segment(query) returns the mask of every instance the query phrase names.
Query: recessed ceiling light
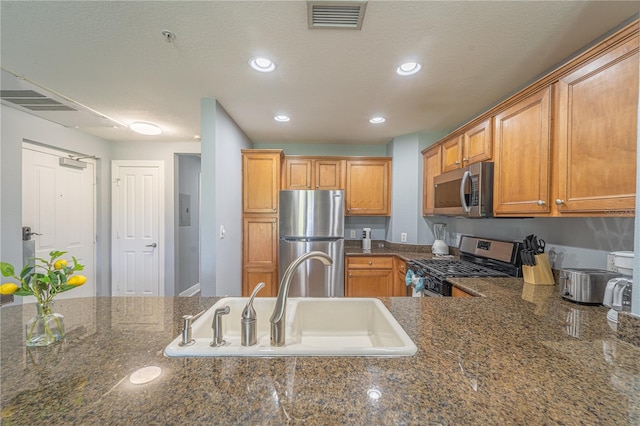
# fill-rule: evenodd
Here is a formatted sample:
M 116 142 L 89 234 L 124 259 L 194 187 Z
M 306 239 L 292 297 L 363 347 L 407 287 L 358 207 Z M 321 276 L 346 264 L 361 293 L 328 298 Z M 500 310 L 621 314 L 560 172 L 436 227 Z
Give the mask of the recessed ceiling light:
M 375 124 L 380 124 L 385 122 L 386 120 L 386 118 L 379 116 L 375 117 L 372 117 L 369 121 L 370 123 Z
M 412 75 L 418 72 L 421 68 L 421 64 L 416 62 L 408 62 L 402 64 L 396 68 L 396 73 L 399 75 L 403 76 L 407 76 Z
M 290 121 L 290 117 L 286 115 L 276 115 L 275 117 L 274 115 L 274 120 L 278 121 L 279 122 L 288 122 Z
M 249 62 L 250 66 L 254 69 L 260 72 L 270 72 L 276 69 L 276 65 L 272 61 L 266 58 L 261 57 L 252 58 Z
M 146 122 L 134 122 L 129 125 L 130 129 L 138 133 L 146 135 L 158 135 L 162 133 L 162 131 L 160 127 L 152 123 Z

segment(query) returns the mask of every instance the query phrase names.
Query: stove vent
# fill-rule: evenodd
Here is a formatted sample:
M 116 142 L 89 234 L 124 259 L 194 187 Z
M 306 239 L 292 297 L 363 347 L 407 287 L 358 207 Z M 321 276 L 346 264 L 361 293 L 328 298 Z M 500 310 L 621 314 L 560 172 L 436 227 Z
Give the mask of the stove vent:
M 361 28 L 366 8 L 367 2 L 353 1 L 307 1 L 308 21 L 308 25 L 309 29 L 353 29 L 360 30 Z

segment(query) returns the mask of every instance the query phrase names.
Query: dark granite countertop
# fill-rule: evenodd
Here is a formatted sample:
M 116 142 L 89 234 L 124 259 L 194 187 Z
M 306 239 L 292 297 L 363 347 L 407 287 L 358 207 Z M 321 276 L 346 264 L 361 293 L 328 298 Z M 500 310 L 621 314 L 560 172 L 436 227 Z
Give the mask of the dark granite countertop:
M 36 312 L 33 305 L 2 307 L 1 313 L 1 424 L 275 424 L 294 423 L 317 424 L 432 424 L 436 425 L 481 424 L 617 424 L 640 424 L 640 349 L 617 338 L 606 322 L 606 308 L 578 305 L 560 299 L 556 286 L 529 288 L 518 279 L 504 278 L 478 279 L 457 279 L 453 284 L 486 297 L 462 298 L 388 298 L 382 300 L 419 348 L 415 356 L 392 358 L 358 357 L 201 358 L 166 358 L 162 349 L 180 333 L 180 316 L 210 307 L 217 298 L 95 298 L 57 300 L 55 310 L 65 315 L 67 339 L 50 347 L 27 349 L 24 344 L 24 324 Z M 128 379 L 135 370 L 152 365 L 163 369 L 160 377 L 147 385 L 133 385 Z
M 423 245 L 414 245 L 393 243 L 378 241 L 373 241 L 370 250 L 363 250 L 361 241 L 348 240 L 350 241 L 345 241 L 344 256 L 397 256 L 406 261 L 418 259 L 430 258 L 434 256 L 431 252 L 431 246 Z M 451 251 L 457 251 L 456 248 Z

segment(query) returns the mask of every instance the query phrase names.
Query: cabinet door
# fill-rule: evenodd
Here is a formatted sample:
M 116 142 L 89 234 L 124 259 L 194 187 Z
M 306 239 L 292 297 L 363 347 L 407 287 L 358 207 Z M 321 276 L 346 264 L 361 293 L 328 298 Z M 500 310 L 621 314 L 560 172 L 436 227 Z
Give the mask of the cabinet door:
M 578 213 L 601 212 L 634 215 L 636 187 L 635 183 L 636 169 L 639 69 L 638 52 L 638 37 L 634 37 L 616 48 L 561 79 L 557 85 L 557 139 L 559 164 L 558 197 L 554 200 L 560 213 Z
M 308 159 L 295 159 L 285 158 L 284 167 L 285 167 L 284 180 L 284 189 L 297 190 L 304 190 L 312 188 L 312 169 L 313 161 Z
M 379 216 L 386 216 L 390 215 L 391 194 L 391 164 L 389 159 L 382 160 L 348 160 L 346 163 L 347 169 L 346 173 L 347 185 L 345 192 L 346 215 L 352 215 Z
M 387 297 L 391 295 L 393 283 L 393 270 L 348 270 L 347 275 L 345 293 L 347 297 Z
M 394 286 L 393 292 L 392 296 L 399 297 L 410 295 L 407 290 L 406 281 L 406 263 L 403 259 L 396 258 L 396 270 Z
M 244 213 L 277 213 L 279 191 L 280 187 L 281 159 L 282 153 L 249 153 L 245 151 L 243 154 L 243 209 Z
M 549 197 L 550 175 L 549 171 L 550 155 L 550 87 L 532 95 L 509 108 L 495 117 L 494 194 L 494 215 L 537 215 L 549 213 Z
M 463 135 L 460 135 L 442 143 L 442 172 L 445 172 L 461 168 L 462 167 L 463 149 Z
M 243 269 L 243 274 L 242 297 L 249 297 L 258 283 L 265 282 L 265 286 L 255 297 L 273 297 L 277 296 L 278 282 L 278 274 L 276 269 L 256 268 L 247 267 Z
M 328 160 L 318 159 L 314 161 L 314 181 L 315 189 L 324 190 L 335 190 L 344 189 L 344 168 L 345 160 Z
M 254 216 L 245 216 L 243 226 L 243 266 L 277 268 L 278 233 L 277 228 L 277 217 Z
M 492 158 L 493 144 L 492 120 L 488 119 L 463 134 L 463 156 L 462 161 L 464 166 L 482 161 L 490 160 Z
M 434 215 L 434 178 L 441 173 L 442 145 L 438 145 L 429 149 L 423 153 L 423 216 Z

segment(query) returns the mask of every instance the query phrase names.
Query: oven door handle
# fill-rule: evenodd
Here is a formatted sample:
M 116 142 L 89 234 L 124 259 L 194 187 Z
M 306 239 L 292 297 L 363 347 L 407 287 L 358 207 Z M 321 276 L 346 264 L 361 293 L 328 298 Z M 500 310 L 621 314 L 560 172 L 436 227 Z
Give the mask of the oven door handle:
M 470 213 L 471 209 L 471 207 L 467 205 L 465 198 L 465 186 L 468 179 L 470 178 L 471 174 L 468 170 L 466 170 L 463 175 L 460 185 L 460 199 L 461 205 L 463 209 L 466 213 Z

